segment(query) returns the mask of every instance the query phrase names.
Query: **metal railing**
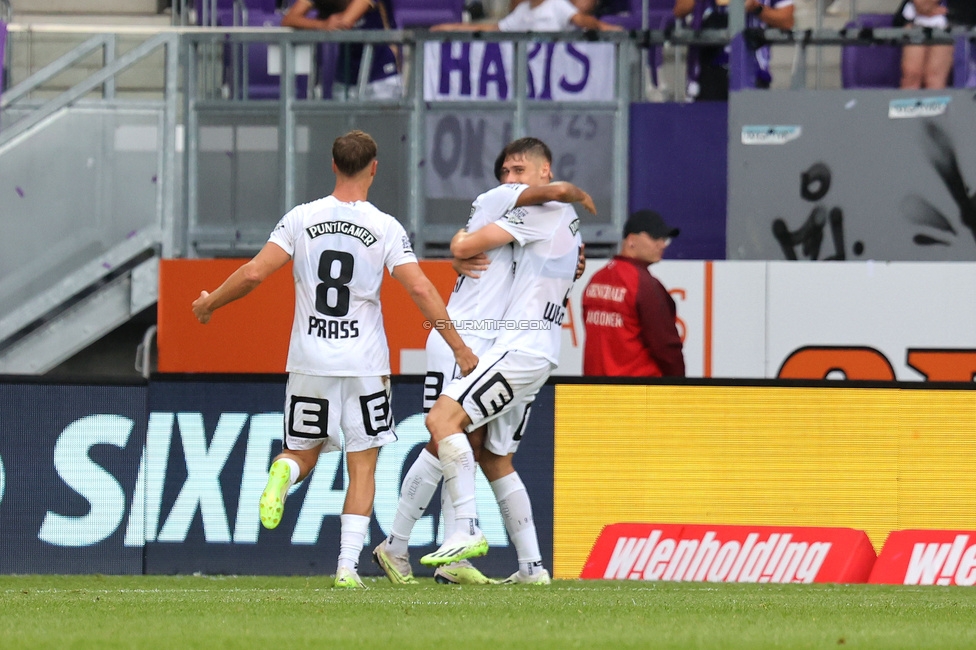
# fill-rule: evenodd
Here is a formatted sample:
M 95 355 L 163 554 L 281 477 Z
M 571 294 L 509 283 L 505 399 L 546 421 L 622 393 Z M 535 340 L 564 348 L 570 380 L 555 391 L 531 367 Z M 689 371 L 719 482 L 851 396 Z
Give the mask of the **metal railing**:
M 185 211 L 188 225 L 187 254 L 249 252 L 265 241 L 266 233 L 280 214 L 270 215 L 265 227 L 248 234 L 232 222 L 221 231 L 203 227 L 200 218 L 200 115 L 211 117 L 222 111 L 268 115 L 275 111 L 278 135 L 277 162 L 280 190 L 278 212 L 283 213 L 301 201 L 296 192 L 296 125 L 299 117 L 319 116 L 337 119 L 388 113 L 407 117 L 408 129 L 403 135 L 408 152 L 405 170 L 408 199 L 400 216 L 422 255 L 437 250 L 427 244 L 447 243 L 458 225 L 442 226 L 425 223 L 424 150 L 428 145 L 426 130 L 428 116 L 442 110 L 475 115 L 488 110 L 512 115 L 512 139 L 528 134 L 529 116 L 547 111 L 604 114 L 613 120 L 611 141 L 606 144 L 613 151 L 611 167 L 604 172 L 609 184 L 609 219 L 593 226 L 583 237 L 597 243 L 614 244 L 627 211 L 627 179 L 628 106 L 640 98 L 640 41 L 625 33 L 603 33 L 598 36 L 576 33 L 524 34 L 483 33 L 446 35 L 453 40 L 474 43 L 513 43 L 512 93 L 507 99 L 459 102 L 430 100 L 424 96 L 425 44 L 445 41 L 447 36 L 421 32 L 310 32 L 237 28 L 218 33 L 208 30 L 184 32 L 184 111 L 187 137 L 184 158 Z M 296 53 L 298 48 L 318 45 L 324 42 L 341 44 L 364 43 L 367 57 L 372 47 L 393 43 L 405 50 L 404 95 L 397 99 L 384 100 L 351 98 L 320 102 L 313 91 L 302 98 L 296 96 Z M 537 101 L 529 98 L 527 79 L 529 48 L 538 43 L 580 43 L 601 40 L 615 50 L 616 70 L 606 72 L 613 75 L 614 96 L 606 101 Z M 245 101 L 246 93 L 225 90 L 219 51 L 273 44 L 280 52 L 279 100 Z M 229 250 L 193 244 L 205 235 L 231 243 Z M 360 66 L 359 88 L 366 84 L 367 65 Z

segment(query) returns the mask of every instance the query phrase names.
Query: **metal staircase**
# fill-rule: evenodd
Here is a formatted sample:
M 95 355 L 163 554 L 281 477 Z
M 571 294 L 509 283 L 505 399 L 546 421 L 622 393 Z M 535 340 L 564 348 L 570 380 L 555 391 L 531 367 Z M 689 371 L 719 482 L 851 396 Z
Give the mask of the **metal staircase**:
M 6 232 L 18 235 L 0 239 L 0 374 L 43 374 L 156 302 L 159 258 L 173 251 L 178 53 L 178 34 L 158 32 L 117 58 L 113 33 L 95 35 L 0 96 L 0 219 Z M 160 100 L 117 100 L 114 95 L 116 76 L 140 62 L 161 52 L 164 59 L 166 83 Z M 30 99 L 33 91 L 99 50 L 103 51 L 103 65 L 67 90 L 46 101 Z

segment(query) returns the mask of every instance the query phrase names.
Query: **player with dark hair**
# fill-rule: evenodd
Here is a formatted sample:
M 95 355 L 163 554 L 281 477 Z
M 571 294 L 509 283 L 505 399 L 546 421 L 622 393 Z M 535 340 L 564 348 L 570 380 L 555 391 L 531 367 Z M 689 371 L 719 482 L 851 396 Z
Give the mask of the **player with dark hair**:
M 544 205 L 513 208 L 502 218 L 472 232 L 460 231 L 452 241 L 451 250 L 456 257 L 466 258 L 513 243 L 515 268 L 511 296 L 501 319 L 518 327 L 500 329 L 492 347 L 484 354 L 473 373 L 446 386 L 425 420 L 438 451 L 447 489 L 455 510 L 457 529 L 437 550 L 420 559 L 424 565 L 439 566 L 487 554 L 488 543 L 476 523 L 477 515 L 474 497 L 474 453 L 465 433 L 501 418 L 524 422 L 537 393 L 558 363 L 562 324 L 569 292 L 574 281 L 582 245 L 575 211 L 568 204 L 551 202 Z M 511 461 L 523 431 L 521 426 L 512 430 L 488 426 L 479 462 L 500 504 L 507 529 L 518 554 L 519 570 L 504 582 L 548 584 L 551 576 L 543 566 L 528 494 Z M 546 182 L 551 178 L 551 153 L 545 143 L 535 138 L 524 138 L 507 145 L 501 171 L 505 181 Z
M 404 476 L 397 512 L 389 536 L 374 549 L 374 559 L 393 582 L 405 584 L 414 582 L 408 551 L 409 536 L 415 524 L 424 513 L 443 475 L 435 444 L 431 440 Z M 503 245 L 485 252 L 473 267 L 477 272 L 460 275 L 447 306 L 448 312 L 455 321 L 485 324 L 501 320 L 508 302 L 512 284 L 513 245 Z M 479 196 L 473 203 L 466 231 L 473 232 L 505 216 L 512 209 L 551 201 L 582 202 L 587 209 L 595 209 L 588 194 L 571 184 L 564 182 L 550 183 L 550 175 L 541 174 L 525 179 L 524 174 L 510 175 L 505 165 L 507 148 L 496 158 L 495 175 L 503 184 Z M 427 342 L 427 371 L 424 395 L 424 413 L 428 412 L 445 386 L 461 376 L 440 338 L 432 333 Z M 465 559 L 436 569 L 434 578 L 443 583 L 484 584 L 491 581 Z M 486 425 L 495 437 L 511 437 L 519 435 L 526 425 L 527 411 L 513 410 Z M 465 341 L 477 354 L 490 348 L 498 334 L 497 328 L 479 327 L 461 333 Z M 455 530 L 454 508 L 442 490 L 442 513 L 445 526 L 444 539 L 451 537 Z M 479 451 L 485 432 L 483 427 L 471 433 L 473 450 Z M 551 153 L 543 142 L 532 139 L 547 160 L 551 160 Z M 503 513 L 509 511 L 503 495 L 499 502 Z

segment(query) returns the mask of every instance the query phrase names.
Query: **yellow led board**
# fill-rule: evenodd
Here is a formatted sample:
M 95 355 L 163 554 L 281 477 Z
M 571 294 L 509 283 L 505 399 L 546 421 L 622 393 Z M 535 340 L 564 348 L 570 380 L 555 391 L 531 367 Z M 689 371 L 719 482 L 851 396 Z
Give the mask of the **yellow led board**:
M 625 522 L 853 527 L 865 531 L 878 551 L 891 530 L 914 528 L 972 529 L 976 522 L 976 391 L 931 389 L 745 386 L 642 386 L 557 384 L 555 409 L 554 568 L 557 578 L 577 577 L 600 530 L 607 524 Z

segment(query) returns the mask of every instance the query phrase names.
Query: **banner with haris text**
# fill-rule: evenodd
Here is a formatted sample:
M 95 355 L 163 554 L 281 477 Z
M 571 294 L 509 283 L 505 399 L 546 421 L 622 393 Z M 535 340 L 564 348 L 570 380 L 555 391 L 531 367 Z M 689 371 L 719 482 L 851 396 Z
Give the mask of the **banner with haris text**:
M 512 43 L 472 42 L 425 43 L 425 71 L 424 84 L 426 101 L 457 101 L 510 100 L 514 98 L 513 82 L 514 50 Z M 614 48 L 612 44 L 596 43 L 535 43 L 528 46 L 528 59 L 527 90 L 529 99 L 564 101 L 614 101 L 614 76 L 606 71 L 614 69 Z

